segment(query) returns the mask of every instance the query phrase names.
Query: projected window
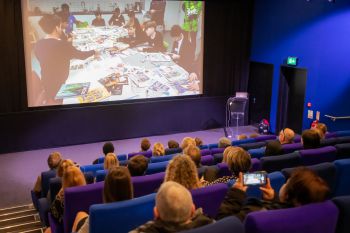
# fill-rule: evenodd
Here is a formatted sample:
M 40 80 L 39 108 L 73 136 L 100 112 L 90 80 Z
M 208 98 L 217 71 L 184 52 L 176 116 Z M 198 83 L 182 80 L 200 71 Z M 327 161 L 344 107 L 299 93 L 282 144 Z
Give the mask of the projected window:
M 178 1 L 122 0 L 118 1 L 106 0 L 65 1 L 51 0 L 22 0 L 22 14 L 24 29 L 28 107 L 115 101 L 149 98 L 193 95 L 202 94 L 203 33 L 204 1 Z

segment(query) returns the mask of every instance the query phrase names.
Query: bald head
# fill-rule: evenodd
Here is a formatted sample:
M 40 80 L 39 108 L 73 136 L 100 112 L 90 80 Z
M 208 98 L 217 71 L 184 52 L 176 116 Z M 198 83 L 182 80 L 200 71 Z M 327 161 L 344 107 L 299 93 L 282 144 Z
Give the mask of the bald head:
M 181 185 L 177 183 L 172 181 L 167 182 L 163 183 L 158 191 L 156 198 L 156 202 L 155 213 L 156 217 L 161 219 L 162 221 L 178 223 L 186 222 L 191 218 L 194 211 L 194 206 L 191 194 L 186 188 Z
M 285 144 L 292 143 L 294 139 L 295 135 L 294 131 L 293 130 L 289 128 L 284 128 L 286 129 L 281 130 L 279 136 L 279 140 L 281 144 Z

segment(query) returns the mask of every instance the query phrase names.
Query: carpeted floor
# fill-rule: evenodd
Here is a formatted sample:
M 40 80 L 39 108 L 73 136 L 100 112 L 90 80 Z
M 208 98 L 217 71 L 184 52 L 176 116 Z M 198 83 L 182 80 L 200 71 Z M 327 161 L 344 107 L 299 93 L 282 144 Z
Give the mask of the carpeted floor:
M 27 204 L 31 202 L 30 192 L 38 175 L 43 171 L 47 170 L 47 156 L 53 151 L 58 151 L 62 154 L 64 158 L 69 158 L 82 165 L 91 164 L 94 159 L 102 156 L 102 147 L 104 142 L 95 143 L 55 148 L 14 153 L 4 154 L 0 154 L 0 169 L 1 173 L 0 178 L 0 208 L 5 208 L 20 205 Z M 168 140 L 172 139 L 181 142 L 182 139 L 187 136 L 194 137 L 199 137 L 203 140 L 204 144 L 215 143 L 217 142 L 219 138 L 224 136 L 224 131 L 221 127 L 220 129 L 216 129 L 201 131 L 149 137 L 151 143 L 160 142 L 167 146 Z M 116 154 L 121 154 L 138 151 L 140 150 L 140 138 L 113 141 L 116 150 Z M 247 126 L 239 127 L 238 134 L 246 134 L 248 135 L 256 131 L 255 127 Z

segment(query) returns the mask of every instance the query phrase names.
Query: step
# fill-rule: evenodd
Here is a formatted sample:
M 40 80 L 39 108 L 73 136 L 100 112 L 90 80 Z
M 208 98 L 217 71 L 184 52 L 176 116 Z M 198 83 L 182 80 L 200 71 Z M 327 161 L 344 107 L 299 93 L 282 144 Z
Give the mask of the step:
M 30 222 L 34 222 L 39 220 L 39 218 L 38 214 L 34 214 L 32 215 L 20 216 L 11 218 L 7 218 L 7 219 L 0 220 L 0 228 L 18 224 Z
M 33 230 L 38 229 L 42 227 L 42 225 L 40 221 L 33 221 L 31 222 L 21 223 L 8 226 L 4 227 L 0 227 L 0 232 L 9 233 L 16 232 L 16 233 L 20 232 L 24 232 Z
M 28 230 L 17 232 L 8 232 L 11 233 L 43 233 L 46 231 L 42 228 L 37 228 L 29 230 Z
M 13 207 L 0 209 L 0 216 L 4 214 L 8 214 L 10 213 L 24 211 L 29 210 L 33 210 L 34 208 L 32 204 L 28 204 L 30 205 L 26 205 Z
M 13 212 L 0 215 L 0 221 L 3 220 L 11 218 L 14 218 L 24 216 L 32 215 L 37 214 L 37 211 L 34 209 L 30 209 L 26 210 L 22 210 L 17 212 Z

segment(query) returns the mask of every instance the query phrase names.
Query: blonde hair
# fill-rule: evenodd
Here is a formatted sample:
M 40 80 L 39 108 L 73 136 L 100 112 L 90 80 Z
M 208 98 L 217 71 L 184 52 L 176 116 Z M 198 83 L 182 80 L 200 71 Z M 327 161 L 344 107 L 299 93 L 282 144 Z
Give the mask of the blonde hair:
M 119 165 L 119 161 L 114 153 L 109 153 L 105 156 L 104 165 L 104 169 L 108 170 L 112 168 L 113 167 L 118 167 Z
M 84 176 L 80 169 L 80 168 L 73 166 L 69 166 L 64 172 L 62 178 L 62 187 L 58 194 L 59 198 L 63 198 L 65 188 L 80 186 L 86 185 L 86 181 Z
M 222 162 L 227 164 L 229 168 L 233 173 L 234 175 L 238 176 L 239 172 L 247 172 L 250 170 L 251 166 L 251 158 L 248 152 L 244 150 L 245 149 L 238 147 L 230 146 L 225 149 L 225 150 L 223 154 L 223 160 Z
M 185 187 L 190 190 L 195 189 L 201 187 L 201 185 L 198 176 L 197 169 L 195 164 L 189 156 L 185 155 L 177 155 L 170 161 L 167 167 L 164 182 L 171 181 L 177 182 Z
M 238 140 L 244 140 L 248 138 L 247 135 L 243 134 L 239 135 L 237 137 Z
M 218 146 L 220 148 L 225 148 L 229 146 L 231 146 L 231 140 L 226 137 L 223 137 L 219 139 Z
M 73 161 L 69 159 L 64 159 L 66 160 L 62 160 L 58 166 L 57 172 L 57 176 L 60 177 L 62 177 L 64 173 L 67 169 L 68 167 L 73 166 L 74 166 L 74 162 Z
M 323 123 L 318 123 L 315 128 L 319 130 L 319 132 L 321 139 L 324 139 L 327 132 L 327 126 Z
M 190 145 L 196 146 L 196 142 L 193 138 L 189 137 L 186 137 L 182 140 L 181 147 L 183 150 Z
M 153 147 L 153 152 L 151 153 L 155 156 L 161 156 L 165 155 L 165 150 L 163 144 L 162 144 L 158 142 L 156 143 L 155 143 Z

